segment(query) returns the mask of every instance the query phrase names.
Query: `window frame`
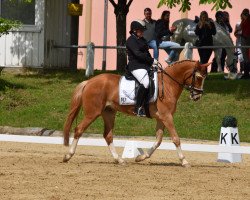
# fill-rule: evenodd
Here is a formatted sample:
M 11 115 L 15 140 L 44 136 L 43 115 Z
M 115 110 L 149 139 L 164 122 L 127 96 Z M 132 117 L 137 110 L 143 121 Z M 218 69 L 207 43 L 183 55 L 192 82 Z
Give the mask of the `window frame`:
M 41 8 L 41 6 L 39 6 L 39 2 L 44 2 L 44 0 L 35 0 L 35 23 L 34 25 L 24 24 L 23 24 L 18 28 L 14 30 L 10 30 L 9 32 L 27 32 L 36 33 L 40 33 L 42 30 L 43 21 L 40 24 L 40 26 L 38 22 L 40 22 L 38 21 L 45 20 L 40 16 L 44 16 L 39 14 L 41 13 L 39 12 L 44 12 L 44 8 Z M 0 18 L 1 16 L 1 11 L 2 3 L 0 0 Z

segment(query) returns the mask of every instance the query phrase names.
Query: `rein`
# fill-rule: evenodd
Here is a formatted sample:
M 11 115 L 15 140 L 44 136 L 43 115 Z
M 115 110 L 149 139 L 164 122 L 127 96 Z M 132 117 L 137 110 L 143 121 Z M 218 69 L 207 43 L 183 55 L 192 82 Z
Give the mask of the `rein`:
M 195 73 L 197 72 L 197 68 L 195 67 L 192 73 L 192 74 L 189 75 L 184 81 L 184 83 L 180 83 L 180 82 L 175 79 L 169 74 L 164 70 L 163 69 L 161 64 L 159 62 L 158 65 L 159 63 L 158 69 L 159 69 L 161 73 L 161 77 L 162 81 L 161 80 L 162 86 L 162 93 L 160 97 L 159 97 L 162 101 L 164 98 L 164 88 L 163 75 L 167 75 L 170 79 L 177 83 L 180 87 L 185 89 L 189 91 L 193 97 L 195 95 L 194 92 L 197 92 L 197 94 L 201 94 L 203 93 L 203 89 L 196 88 L 194 85 L 195 83 Z M 185 84 L 186 81 L 190 78 L 192 77 L 192 81 L 191 85 L 189 85 Z

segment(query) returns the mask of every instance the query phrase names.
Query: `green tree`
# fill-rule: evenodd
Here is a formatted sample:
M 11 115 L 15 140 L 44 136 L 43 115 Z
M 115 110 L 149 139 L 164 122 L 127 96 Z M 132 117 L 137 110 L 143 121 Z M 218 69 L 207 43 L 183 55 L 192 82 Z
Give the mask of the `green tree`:
M 21 22 L 17 20 L 6 19 L 1 17 L 0 18 L 0 38 L 3 35 L 8 34 L 10 30 L 12 30 L 20 27 L 21 26 Z M 30 3 L 33 1 L 31 0 L 21 0 L 26 3 Z M 15 3 L 16 0 L 8 0 L 11 2 Z
M 5 34 L 8 34 L 10 30 L 16 28 L 20 27 L 21 23 L 18 21 L 5 19 L 0 17 L 0 37 Z
M 184 12 L 191 9 L 191 4 L 190 0 L 160 0 L 158 4 L 158 8 L 164 5 L 165 5 L 170 8 L 176 7 L 178 4 L 180 7 L 180 11 Z M 227 7 L 232 8 L 232 6 L 230 2 L 230 0 L 199 0 L 199 4 L 213 4 L 213 6 L 212 11 L 213 9 L 220 10 L 218 9 L 223 9 L 223 10 L 227 8 Z

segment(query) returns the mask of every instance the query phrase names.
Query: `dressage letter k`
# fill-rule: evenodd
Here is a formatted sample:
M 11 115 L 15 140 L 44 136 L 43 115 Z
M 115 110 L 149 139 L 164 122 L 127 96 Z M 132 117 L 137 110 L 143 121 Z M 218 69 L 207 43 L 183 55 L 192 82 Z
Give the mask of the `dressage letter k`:
M 236 132 L 234 136 L 232 132 L 231 135 L 232 139 L 232 143 L 233 145 L 235 140 L 236 144 L 239 144 L 235 137 L 237 136 L 237 134 Z
M 223 133 L 221 133 L 221 139 L 220 144 L 221 142 L 221 145 L 223 140 L 226 145 L 226 142 L 225 138 L 228 133 L 227 132 L 224 136 Z

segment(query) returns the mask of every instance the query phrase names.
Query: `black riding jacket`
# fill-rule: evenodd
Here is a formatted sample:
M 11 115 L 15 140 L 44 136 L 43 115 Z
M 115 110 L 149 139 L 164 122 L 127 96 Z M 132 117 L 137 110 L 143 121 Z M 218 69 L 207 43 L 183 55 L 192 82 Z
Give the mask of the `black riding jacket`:
M 148 70 L 152 65 L 154 60 L 154 58 L 152 58 L 149 52 L 149 48 L 147 44 L 147 41 L 142 37 L 143 38 L 139 38 L 133 34 L 131 34 L 131 36 L 127 39 L 126 44 L 127 51 L 128 57 L 128 70 L 131 71 L 138 69 L 144 69 Z
M 211 21 L 207 22 L 210 23 L 211 28 L 210 28 L 206 25 L 201 28 L 200 28 L 198 23 L 195 30 L 195 34 L 199 37 L 201 47 L 202 46 L 212 46 L 213 44 L 213 38 L 212 36 L 216 34 L 216 29 L 215 24 Z

